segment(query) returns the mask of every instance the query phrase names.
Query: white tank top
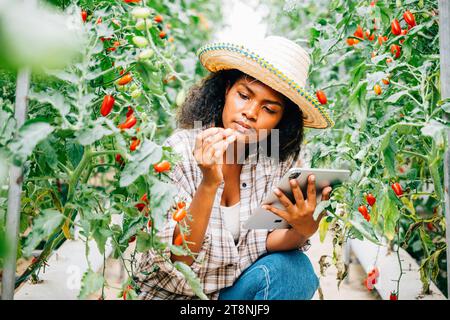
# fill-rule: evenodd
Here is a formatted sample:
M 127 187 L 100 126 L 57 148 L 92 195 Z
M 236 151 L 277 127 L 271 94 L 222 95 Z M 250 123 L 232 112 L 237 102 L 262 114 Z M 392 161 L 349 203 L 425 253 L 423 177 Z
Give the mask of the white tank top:
M 220 206 L 221 209 L 223 213 L 224 221 L 226 229 L 228 230 L 232 233 L 235 243 L 237 243 L 239 238 L 240 232 L 240 202 L 239 202 L 234 205 L 230 207 Z

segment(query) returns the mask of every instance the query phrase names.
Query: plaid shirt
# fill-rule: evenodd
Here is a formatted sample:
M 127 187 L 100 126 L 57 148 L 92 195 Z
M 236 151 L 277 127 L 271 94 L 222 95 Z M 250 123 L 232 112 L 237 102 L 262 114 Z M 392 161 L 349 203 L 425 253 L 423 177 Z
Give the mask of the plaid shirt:
M 232 234 L 224 226 L 224 221 L 221 215 L 220 206 L 221 199 L 224 188 L 224 181 L 219 187 L 217 191 L 201 251 L 190 267 L 200 279 L 204 292 L 208 298 L 213 300 L 218 299 L 220 289 L 231 286 L 241 273 L 266 252 L 266 240 L 270 230 L 252 229 L 243 229 L 242 225 L 259 205 L 277 183 L 291 167 L 309 167 L 306 158 L 307 154 L 303 147 L 298 160 L 294 162 L 292 157 L 286 161 L 277 163 L 271 158 L 261 154 L 256 162 L 256 152 L 251 152 L 243 164 L 240 176 L 240 220 L 241 224 L 239 242 L 235 244 Z M 161 257 L 150 250 L 142 255 L 138 268 L 138 278 L 137 282 L 141 290 L 140 299 L 198 299 L 181 273 Z M 184 198 L 190 203 L 202 179 L 202 173 L 192 153 L 195 145 L 195 138 L 203 128 L 178 129 L 167 139 L 164 145 L 172 147 L 175 151 L 181 154 L 183 160 L 176 164 L 170 172 L 170 178 L 177 188 L 180 199 Z M 172 210 L 168 210 L 166 223 L 164 228 L 157 232 L 163 242 L 172 243 L 174 230 L 176 223 L 171 216 Z M 170 249 L 166 248 L 164 255 L 170 260 Z M 309 241 L 299 249 L 306 251 L 309 246 Z M 159 271 L 152 272 L 154 266 L 159 266 Z

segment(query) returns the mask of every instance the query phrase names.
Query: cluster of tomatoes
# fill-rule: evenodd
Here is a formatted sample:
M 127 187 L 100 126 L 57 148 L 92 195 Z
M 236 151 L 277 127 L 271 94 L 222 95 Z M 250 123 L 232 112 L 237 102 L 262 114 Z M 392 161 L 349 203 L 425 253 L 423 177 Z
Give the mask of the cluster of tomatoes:
M 400 197 L 401 196 L 403 195 L 403 191 L 402 187 L 400 183 L 396 182 L 391 185 L 391 187 L 396 195 Z M 370 218 L 371 218 L 366 205 L 362 205 L 358 207 L 358 210 L 369 223 Z M 375 196 L 373 194 L 369 193 L 364 195 L 368 204 L 371 208 L 375 204 L 376 200 Z
M 371 217 L 368 211 L 368 209 L 366 205 L 362 205 L 358 207 L 358 210 L 369 223 Z M 366 200 L 369 205 L 370 206 L 372 207 L 375 203 L 376 202 L 376 198 L 370 193 L 366 195 Z
M 391 23 L 391 33 L 395 36 L 404 36 L 399 40 L 399 44 L 392 44 L 390 47 L 390 51 L 393 57 L 397 60 L 401 55 L 401 45 L 405 40 L 404 38 L 410 29 L 417 25 L 414 14 L 407 10 L 403 15 L 403 19 L 408 27 L 403 30 L 398 19 L 393 19 Z M 358 24 L 357 28 L 352 37 L 347 38 L 346 41 L 349 46 L 353 46 L 364 40 L 373 41 L 377 38 L 378 45 L 381 47 L 384 42 L 388 41 L 388 36 L 376 35 L 377 26 L 375 24 L 375 18 L 374 23 L 373 30 L 368 29 L 364 31 L 362 27 Z M 321 90 L 316 90 L 316 96 L 319 102 L 323 105 L 327 103 L 327 98 L 325 92 Z M 376 95 L 382 95 L 382 86 L 379 84 L 375 84 L 373 90 Z M 387 86 L 390 82 L 389 79 L 382 79 L 383 84 Z M 387 58 L 385 63 L 391 63 L 393 59 Z M 376 5 L 376 1 L 372 1 L 370 5 L 373 7 Z M 371 55 L 373 59 L 376 55 L 375 50 Z
M 129 85 L 130 95 L 133 99 L 137 99 L 142 95 L 142 91 L 138 87 L 136 83 L 133 83 L 133 75 L 128 71 L 120 69 L 120 78 L 115 82 L 121 92 L 125 86 Z M 150 8 L 140 7 L 134 7 L 131 13 L 133 17 L 137 20 L 136 29 L 143 30 L 152 26 L 151 20 L 147 20 L 153 12 Z M 153 50 L 147 47 L 148 41 L 145 37 L 139 36 L 133 36 L 132 41 L 136 47 L 141 48 L 139 53 L 136 59 L 143 60 L 150 59 L 154 54 Z M 136 117 L 134 109 L 129 105 L 125 120 L 116 127 L 124 131 L 135 127 L 138 121 Z M 104 117 L 110 115 L 114 108 L 115 102 L 115 98 L 111 93 L 104 96 L 103 101 L 100 107 L 100 114 Z M 165 172 L 170 170 L 170 163 L 166 160 L 153 165 L 155 172 L 160 173 Z M 131 152 L 136 151 L 142 141 L 134 135 L 131 139 L 129 149 Z M 163 17 L 160 15 L 155 15 L 153 19 L 159 28 L 162 28 Z M 120 45 L 120 41 L 114 41 L 113 47 L 107 48 L 107 51 L 113 51 Z M 125 164 L 122 157 L 119 153 L 115 158 L 119 165 Z M 84 9 L 81 13 L 82 20 L 86 22 L 88 18 L 88 14 Z M 139 3 L 140 1 L 133 1 L 123 0 L 127 3 Z M 120 22 L 113 18 L 113 23 L 120 25 Z M 101 16 L 96 22 L 96 24 L 102 23 Z M 112 40 L 109 38 L 102 38 L 103 42 Z M 166 38 L 166 34 L 160 34 L 160 38 Z M 136 133 L 141 130 L 138 126 Z
M 378 269 L 379 268 L 375 267 L 370 271 L 369 271 L 366 278 L 364 282 L 366 287 L 369 291 L 373 290 L 374 286 L 377 282 L 380 274 Z

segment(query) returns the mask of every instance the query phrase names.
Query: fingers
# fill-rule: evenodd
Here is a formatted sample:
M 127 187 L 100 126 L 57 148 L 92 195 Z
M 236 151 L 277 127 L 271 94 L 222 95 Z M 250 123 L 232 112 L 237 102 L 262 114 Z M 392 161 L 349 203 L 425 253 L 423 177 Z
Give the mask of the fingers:
M 298 184 L 297 180 L 293 179 L 291 179 L 290 182 L 291 187 L 295 200 L 296 203 L 295 204 L 298 208 L 302 210 L 304 208 L 305 204 L 303 194 Z
M 322 196 L 321 200 L 329 200 L 330 198 L 330 196 L 332 189 L 330 186 L 327 187 L 322 190 Z
M 194 155 L 200 152 L 202 152 L 204 144 L 204 140 L 211 136 L 216 134 L 220 131 L 224 129 L 223 128 L 213 127 L 202 131 L 197 135 L 193 152 Z
M 315 206 L 316 204 L 316 195 L 315 176 L 312 174 L 308 176 L 307 195 L 307 200 L 308 204 Z
M 272 212 L 279 216 L 285 220 L 288 221 L 289 217 L 289 214 L 286 212 L 270 205 L 263 205 L 262 208 L 264 209 Z
M 231 143 L 235 141 L 236 137 L 237 136 L 233 135 L 225 139 L 215 143 L 209 150 L 206 154 L 209 157 L 213 160 L 213 163 L 222 164 L 223 160 L 223 155 L 226 150 Z
M 204 142 L 204 140 L 210 136 L 215 134 L 224 129 L 222 128 L 217 127 L 213 127 L 202 131 L 197 135 L 196 140 L 196 147 L 201 147 Z
M 289 211 L 291 211 L 294 205 L 292 203 L 287 197 L 280 189 L 276 188 L 274 188 L 274 193 L 278 198 L 281 204 Z
M 221 142 L 233 135 L 234 131 L 231 129 L 226 129 L 208 137 L 203 141 L 203 147 L 204 153 L 208 153 L 212 147 L 213 147 L 219 142 Z
M 213 127 L 205 130 L 198 134 L 196 138 L 195 148 L 194 149 L 193 154 L 196 160 L 201 164 L 210 165 L 218 161 L 225 151 L 229 144 L 235 140 L 234 131 L 232 128 L 225 129 L 217 127 Z

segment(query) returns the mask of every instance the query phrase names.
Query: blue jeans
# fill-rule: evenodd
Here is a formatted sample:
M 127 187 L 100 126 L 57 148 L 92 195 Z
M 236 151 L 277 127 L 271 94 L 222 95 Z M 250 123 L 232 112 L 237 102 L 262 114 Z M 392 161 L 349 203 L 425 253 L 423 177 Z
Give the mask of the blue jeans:
M 283 251 L 265 254 L 260 257 L 242 273 L 232 286 L 224 288 L 220 291 L 218 300 L 304 300 L 311 299 L 318 287 L 319 282 L 308 257 L 301 251 L 295 249 L 290 251 Z

